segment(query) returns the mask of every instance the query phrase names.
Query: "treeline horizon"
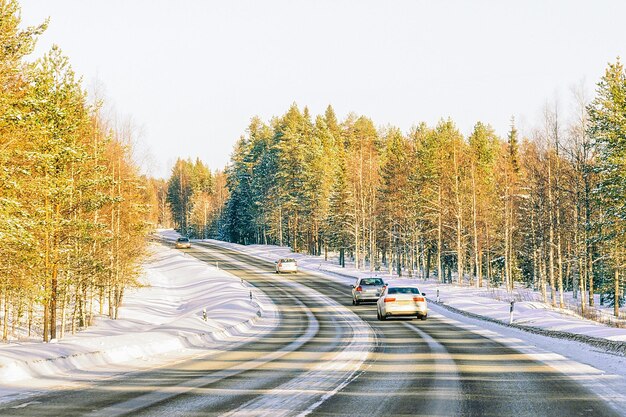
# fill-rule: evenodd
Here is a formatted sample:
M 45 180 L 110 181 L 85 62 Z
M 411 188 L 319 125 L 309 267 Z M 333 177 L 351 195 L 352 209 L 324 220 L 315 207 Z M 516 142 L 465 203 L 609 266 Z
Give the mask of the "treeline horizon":
M 126 288 L 139 285 L 140 267 L 145 254 L 147 235 L 154 227 L 157 203 L 155 182 L 141 175 L 132 157 L 133 128 L 130 124 L 119 123 L 103 115 L 101 102 L 90 103 L 68 59 L 57 46 L 32 63 L 23 59 L 34 50 L 37 37 L 45 31 L 47 22 L 35 27 L 20 29 L 20 10 L 17 0 L 0 0 L 0 259 L 0 313 L 3 341 L 19 336 L 42 337 L 44 341 L 62 338 L 66 332 L 75 332 L 89 325 L 97 313 L 116 319 Z
M 520 138 L 513 120 L 506 138 L 499 137 L 490 125 L 478 121 L 469 136 L 462 135 L 451 119 L 443 119 L 434 127 L 421 122 L 406 134 L 394 127 L 376 128 L 371 118 L 352 114 L 340 123 L 330 105 L 323 115 L 312 116 L 306 107 L 301 111 L 295 103 L 283 115 L 266 122 L 255 116 L 235 147 L 226 172 L 216 172 L 218 185 L 191 172 L 210 171 L 199 161 L 177 161 L 165 197 L 174 213 L 172 218 L 178 230 L 193 237 L 211 237 L 243 244 L 274 244 L 315 255 L 339 252 L 339 263 L 345 265 L 346 256 L 360 269 L 395 271 L 400 276 L 437 277 L 441 282 L 454 280 L 461 285 L 503 285 L 510 290 L 516 282 L 539 289 L 545 302 L 564 307 L 564 291 L 574 291 L 584 315 L 594 304 L 594 293 L 600 291 L 601 301 L 613 306 L 617 318 L 624 293 L 626 201 L 626 76 L 621 62 L 610 64 L 597 86 L 596 97 L 588 103 L 581 92 L 575 94 L 576 110 L 565 118 L 556 107 L 546 107 L 543 122 L 527 137 Z M 213 184 L 201 190 L 203 204 L 195 204 L 194 189 L 204 182 Z M 179 192 L 186 180 L 187 193 Z

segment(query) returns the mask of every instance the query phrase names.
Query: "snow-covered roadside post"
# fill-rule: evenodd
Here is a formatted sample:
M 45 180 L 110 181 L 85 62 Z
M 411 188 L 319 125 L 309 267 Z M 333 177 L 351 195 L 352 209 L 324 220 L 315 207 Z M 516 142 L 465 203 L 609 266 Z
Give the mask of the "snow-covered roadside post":
M 511 300 L 510 303 L 510 315 L 509 324 L 512 324 L 513 320 L 513 316 L 515 300 Z
M 436 293 L 436 300 L 438 304 L 440 300 L 439 295 L 439 289 L 437 286 Z

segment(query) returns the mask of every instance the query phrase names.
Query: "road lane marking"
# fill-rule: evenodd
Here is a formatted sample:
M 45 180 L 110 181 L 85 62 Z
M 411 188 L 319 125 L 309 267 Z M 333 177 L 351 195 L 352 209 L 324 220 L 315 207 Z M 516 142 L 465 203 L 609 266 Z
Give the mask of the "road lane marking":
M 432 398 L 436 399 L 435 404 L 439 405 L 434 409 L 437 410 L 436 415 L 461 415 L 461 410 L 455 410 L 451 413 L 449 407 L 451 403 L 457 405 L 461 403 L 461 389 L 459 371 L 458 367 L 452 356 L 443 345 L 416 325 L 406 322 L 401 323 L 409 329 L 414 332 L 425 341 L 429 348 L 434 362 L 434 374 L 441 377 L 435 379 L 435 383 L 428 389 L 425 398 Z M 441 384 L 446 384 L 445 388 Z M 440 376 L 445 375 L 445 377 Z
M 261 415 L 270 414 L 274 417 L 285 416 L 294 416 L 303 417 L 309 414 L 350 383 L 358 376 L 363 364 L 375 347 L 375 335 L 370 325 L 350 310 L 332 299 L 307 286 L 287 279 L 284 283 L 295 288 L 297 292 L 306 294 L 306 298 L 319 301 L 325 305 L 326 310 L 337 314 L 343 322 L 351 328 L 353 335 L 358 335 L 359 339 L 352 337 L 349 342 L 343 346 L 341 351 L 335 353 L 329 358 L 320 362 L 312 369 L 297 376 L 285 383 L 225 414 L 222 416 Z
M 12 409 L 19 409 L 24 408 L 30 405 L 40 404 L 43 402 L 39 401 L 31 401 L 10 407 Z
M 86 417 L 113 417 L 125 415 L 148 407 L 154 404 L 165 401 L 196 389 L 257 368 L 263 365 L 276 360 L 298 349 L 303 345 L 312 340 L 319 331 L 319 323 L 311 311 L 299 299 L 294 298 L 299 308 L 307 316 L 308 324 L 305 333 L 283 348 L 256 359 L 240 363 L 229 368 L 218 371 L 206 376 L 189 380 L 177 385 L 159 388 L 147 394 L 89 413 Z

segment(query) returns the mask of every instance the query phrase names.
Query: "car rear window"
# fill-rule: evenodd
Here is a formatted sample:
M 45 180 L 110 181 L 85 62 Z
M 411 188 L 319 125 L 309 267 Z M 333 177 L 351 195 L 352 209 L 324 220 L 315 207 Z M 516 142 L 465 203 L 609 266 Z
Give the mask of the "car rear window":
M 388 289 L 388 294 L 419 294 L 419 290 L 417 288 L 413 287 L 393 287 Z
M 282 262 L 288 263 L 295 262 L 295 259 L 291 258 L 286 258 L 288 259 L 284 259 Z
M 384 285 L 384 283 L 382 279 L 380 278 L 366 278 L 361 280 L 361 285 Z
M 187 238 L 178 238 L 178 241 L 181 242 L 187 242 L 190 240 Z

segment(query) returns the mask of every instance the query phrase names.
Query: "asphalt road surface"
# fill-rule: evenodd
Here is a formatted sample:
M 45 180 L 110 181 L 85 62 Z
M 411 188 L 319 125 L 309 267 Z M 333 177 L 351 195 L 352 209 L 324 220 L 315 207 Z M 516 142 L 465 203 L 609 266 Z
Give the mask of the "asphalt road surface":
M 280 324 L 264 337 L 243 343 L 226 345 L 223 350 L 213 350 L 186 361 L 101 382 L 80 390 L 65 390 L 30 398 L 28 402 L 2 404 L 0 416 L 82 416 L 99 417 L 130 416 L 393 416 L 615 416 L 619 414 L 573 379 L 544 364 L 497 341 L 458 326 L 441 315 L 431 315 L 427 321 L 402 319 L 377 321 L 375 304 L 351 306 L 350 287 L 307 272 L 290 275 L 275 275 L 273 264 L 209 244 L 195 244 L 187 253 L 203 261 L 214 263 L 245 280 L 268 295 L 279 308 Z

